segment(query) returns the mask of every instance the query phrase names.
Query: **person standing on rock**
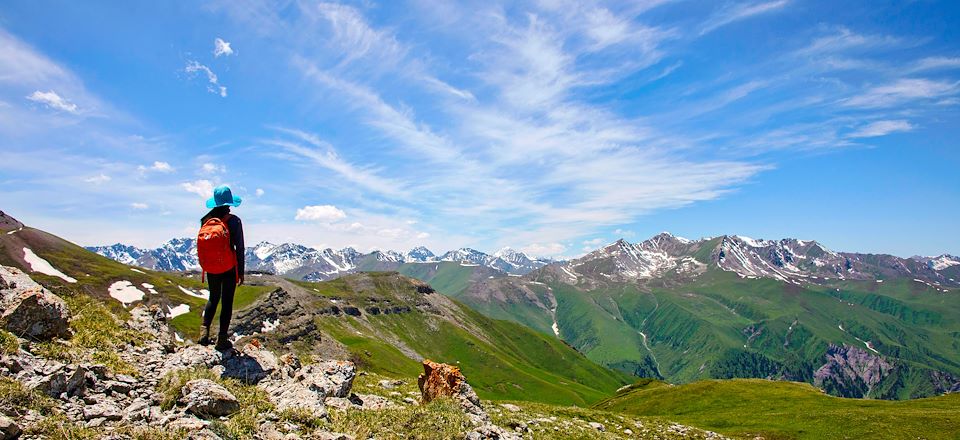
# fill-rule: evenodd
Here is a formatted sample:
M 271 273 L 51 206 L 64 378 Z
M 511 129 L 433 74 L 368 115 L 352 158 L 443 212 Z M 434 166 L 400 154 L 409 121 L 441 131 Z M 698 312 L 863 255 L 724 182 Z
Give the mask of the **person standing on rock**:
M 210 329 L 218 304 L 222 303 L 219 322 L 219 329 L 215 347 L 219 352 L 233 348 L 229 338 L 229 326 L 232 315 L 234 296 L 237 286 L 244 283 L 244 239 L 241 219 L 230 212 L 230 207 L 238 207 L 242 201 L 239 196 L 234 196 L 229 186 L 221 185 L 214 189 L 213 197 L 206 201 L 206 207 L 211 209 L 201 220 L 201 227 L 197 240 L 198 258 L 202 269 L 201 280 L 206 275 L 209 288 L 209 300 L 203 312 L 201 334 L 198 343 L 205 346 L 210 344 Z

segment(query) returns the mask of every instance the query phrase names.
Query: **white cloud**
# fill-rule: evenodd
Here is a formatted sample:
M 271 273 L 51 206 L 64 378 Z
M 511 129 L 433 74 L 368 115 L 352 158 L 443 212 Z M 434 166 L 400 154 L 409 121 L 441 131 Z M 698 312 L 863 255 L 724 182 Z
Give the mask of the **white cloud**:
M 568 248 L 563 244 L 553 242 L 555 243 L 534 243 L 520 248 L 521 251 L 526 254 L 533 257 L 554 257 L 562 254 Z
M 101 174 L 84 179 L 85 182 L 94 184 L 99 185 L 110 181 L 111 177 L 105 174 Z
M 130 207 L 136 210 L 145 210 L 149 208 L 149 205 L 145 203 L 133 202 Z
M 949 96 L 957 93 L 960 82 L 953 82 L 939 81 L 920 78 L 899 79 L 893 83 L 872 88 L 861 94 L 845 100 L 843 104 L 850 107 L 873 108 L 888 107 L 912 100 L 937 98 Z
M 194 60 L 189 60 L 184 69 L 185 72 L 192 76 L 202 73 L 206 76 L 208 83 L 207 90 L 211 93 L 213 93 L 225 98 L 227 95 L 227 88 L 221 85 L 217 76 L 210 68 Z
M 953 69 L 960 68 L 960 58 L 954 57 L 928 57 L 918 61 L 912 70 L 915 71 L 920 71 L 942 69 Z
M 757 15 L 770 12 L 782 8 L 788 4 L 789 0 L 775 0 L 775 1 L 747 4 L 741 4 L 734 7 L 725 8 L 721 11 L 713 16 L 705 22 L 700 32 L 701 36 L 734 22 Z
M 42 92 L 37 90 L 25 98 L 29 100 L 43 105 L 49 108 L 76 114 L 78 113 L 78 106 L 62 97 L 53 91 Z
M 597 246 L 604 243 L 604 239 L 602 238 L 593 238 L 595 239 L 586 240 L 581 243 L 588 246 Z
M 392 34 L 372 28 L 362 14 L 356 8 L 346 5 L 331 3 L 318 3 L 320 4 L 306 6 L 303 11 L 312 17 L 325 19 L 331 27 L 333 34 L 329 42 L 339 48 L 343 57 L 340 64 L 347 64 L 357 59 L 369 56 L 377 62 L 388 65 L 398 61 L 405 55 L 405 50 Z
M 172 166 L 168 163 L 163 161 L 155 161 L 152 165 L 148 166 L 142 165 L 138 166 L 138 172 L 144 173 L 150 171 L 164 173 L 170 173 L 175 171 Z
M 315 205 L 311 206 L 306 206 L 297 210 L 295 220 L 308 221 L 313 221 L 329 223 L 337 221 L 346 218 L 345 212 L 338 208 L 332 205 Z
M 196 194 L 201 197 L 208 198 L 213 195 L 214 184 L 210 180 L 202 179 L 191 182 L 187 182 L 181 183 L 181 187 L 186 191 Z
M 218 37 L 214 40 L 214 56 L 217 57 L 224 56 L 228 56 L 234 54 L 234 51 L 231 47 L 230 43 Z
M 430 234 L 425 232 L 421 232 L 416 235 L 417 240 L 418 239 L 425 239 L 430 237 Z
M 256 197 L 261 197 L 264 195 L 265 191 L 261 188 L 256 188 L 255 193 Z
M 396 197 L 403 197 L 403 186 L 401 182 L 379 176 L 376 170 L 355 165 L 341 158 L 332 145 L 322 140 L 315 135 L 298 130 L 278 128 L 278 131 L 289 134 L 308 144 L 304 145 L 295 141 L 277 139 L 264 141 L 269 144 L 280 147 L 293 154 L 310 160 L 314 163 L 336 173 L 348 181 L 355 183 L 375 192 Z
M 226 168 L 224 165 L 220 165 L 211 163 L 203 163 L 201 167 L 201 171 L 206 174 L 226 173 Z
M 912 124 L 905 120 L 881 120 L 865 125 L 847 136 L 851 138 L 863 138 L 883 136 L 891 133 L 911 131 L 915 128 Z

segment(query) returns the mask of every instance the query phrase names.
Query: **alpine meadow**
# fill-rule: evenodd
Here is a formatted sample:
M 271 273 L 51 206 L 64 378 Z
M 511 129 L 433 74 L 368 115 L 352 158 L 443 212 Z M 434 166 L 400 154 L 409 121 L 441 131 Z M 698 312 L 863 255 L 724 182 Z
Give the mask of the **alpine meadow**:
M 681 0 L 401 0 L 219 0 L 151 2 L 13 0 L 0 4 L 0 439 L 230 440 L 849 439 L 960 439 L 960 39 L 960 4 L 951 1 Z

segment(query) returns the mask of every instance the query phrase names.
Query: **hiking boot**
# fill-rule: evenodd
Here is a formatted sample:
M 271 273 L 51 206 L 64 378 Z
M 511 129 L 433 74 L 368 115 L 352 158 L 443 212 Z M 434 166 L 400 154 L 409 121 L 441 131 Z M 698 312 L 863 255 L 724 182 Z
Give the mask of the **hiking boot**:
M 220 333 L 217 338 L 217 343 L 216 341 L 215 349 L 222 352 L 227 351 L 233 348 L 233 344 L 229 339 L 228 335 L 224 333 Z
M 210 337 L 210 326 L 202 326 L 200 336 L 198 340 L 198 343 L 203 346 L 207 346 L 211 344 Z

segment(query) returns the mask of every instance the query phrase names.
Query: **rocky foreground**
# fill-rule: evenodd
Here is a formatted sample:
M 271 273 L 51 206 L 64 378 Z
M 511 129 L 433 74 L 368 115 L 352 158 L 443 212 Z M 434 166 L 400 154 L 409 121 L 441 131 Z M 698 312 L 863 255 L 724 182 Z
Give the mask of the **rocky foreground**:
M 382 377 L 358 371 L 354 363 L 338 360 L 301 359 L 291 353 L 278 355 L 266 349 L 253 337 L 240 348 L 221 353 L 207 347 L 176 342 L 161 310 L 137 305 L 123 321 L 93 299 L 80 296 L 65 299 L 48 291 L 18 269 L 0 266 L 0 348 L 0 440 L 13 438 L 206 439 L 235 438 L 281 439 L 428 438 L 507 439 L 534 438 L 721 438 L 715 434 L 680 425 L 631 419 L 608 413 L 519 402 L 484 406 L 457 367 L 426 361 L 416 389 L 410 380 Z

